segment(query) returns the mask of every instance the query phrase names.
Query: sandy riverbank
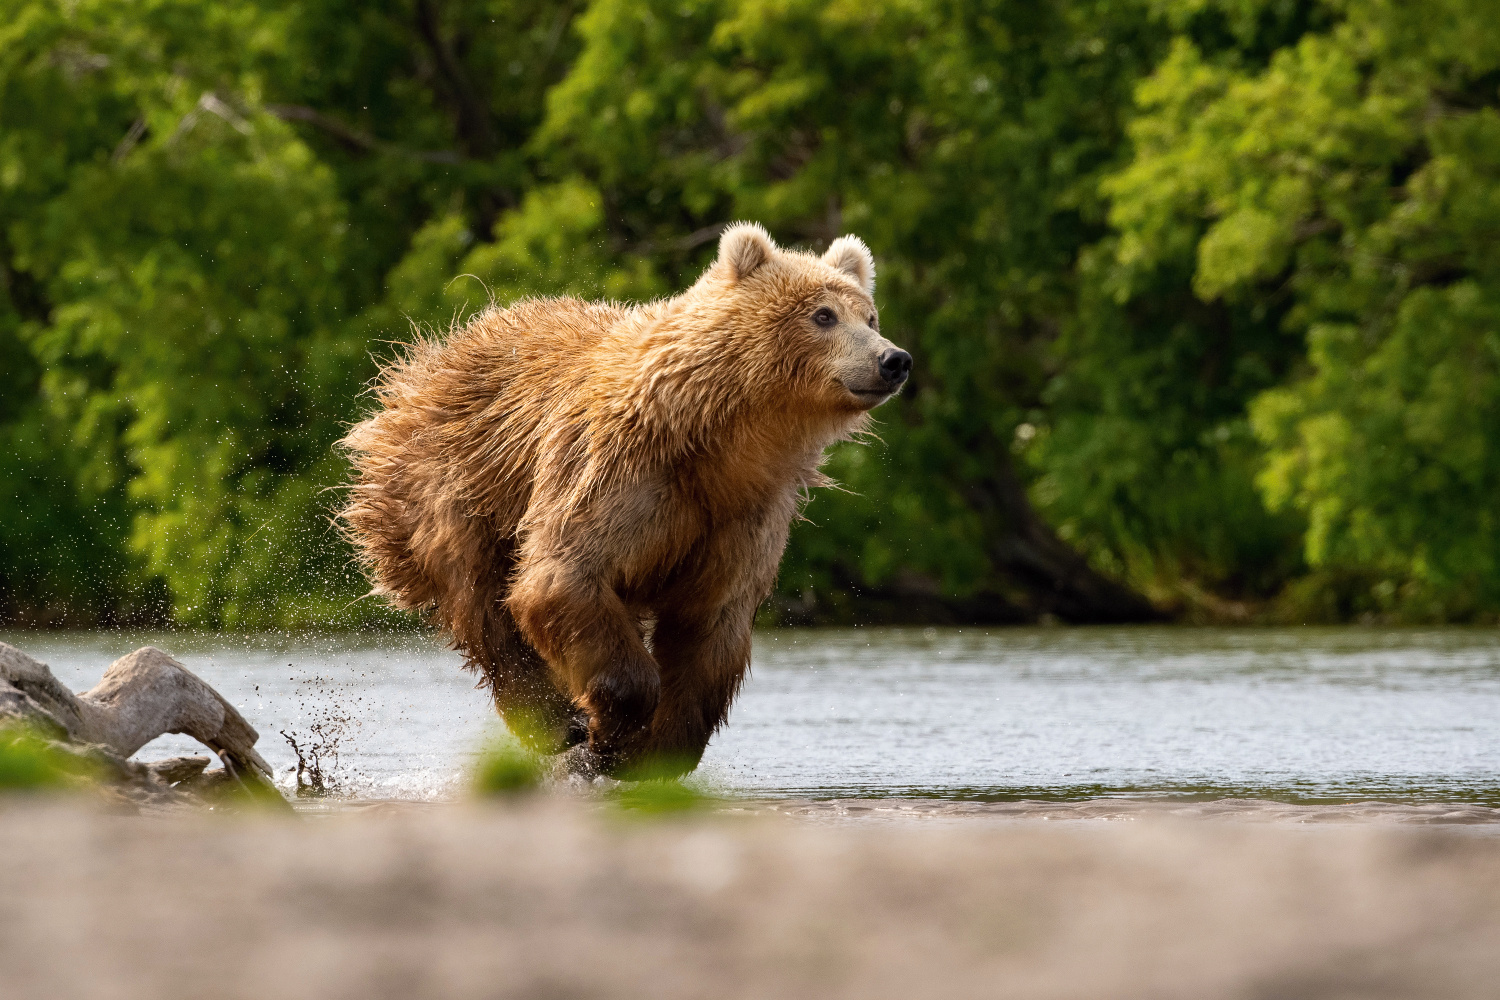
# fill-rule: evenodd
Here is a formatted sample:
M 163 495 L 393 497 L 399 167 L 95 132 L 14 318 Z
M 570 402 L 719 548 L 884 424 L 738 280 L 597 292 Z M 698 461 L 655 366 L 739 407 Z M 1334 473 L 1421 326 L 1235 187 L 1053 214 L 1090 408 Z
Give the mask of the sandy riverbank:
M 1500 828 L 1469 808 L 1413 807 L 1324 815 L 1269 807 L 1136 808 L 1087 803 L 964 816 L 944 807 L 904 818 L 887 803 L 781 804 L 745 812 L 653 821 L 623 819 L 590 803 L 545 798 L 513 806 L 394 806 L 342 809 L 296 818 L 221 816 L 124 817 L 66 803 L 0 801 L 0 839 L 6 858 L 0 907 L 0 994 L 9 997 L 479 998 L 1050 997 L 1106 998 L 1493 997 L 1500 982 Z

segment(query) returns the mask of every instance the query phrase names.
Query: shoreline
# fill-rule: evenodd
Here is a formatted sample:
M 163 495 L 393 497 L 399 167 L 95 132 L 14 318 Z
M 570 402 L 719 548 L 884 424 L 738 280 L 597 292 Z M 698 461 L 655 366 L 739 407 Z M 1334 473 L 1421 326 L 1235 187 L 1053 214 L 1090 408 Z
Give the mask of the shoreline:
M 1496 824 L 1417 819 L 1412 811 L 1353 822 L 1232 809 L 1197 816 L 1099 803 L 914 815 L 848 800 L 838 809 L 799 801 L 644 818 L 577 797 L 546 794 L 498 803 L 327 802 L 298 809 L 302 819 L 249 814 L 113 815 L 76 801 L 0 799 L 0 838 L 10 858 L 0 916 L 0 965 L 16 996 L 379 998 L 772 997 L 901 998 L 964 995 L 1052 998 L 1490 997 L 1500 972 L 1500 840 Z
M 1101 822 L 1170 820 L 1305 825 L 1466 826 L 1500 836 L 1500 808 L 1465 802 L 1408 803 L 1373 800 L 1319 803 L 1292 803 L 1267 799 L 1231 797 L 1212 799 L 1105 796 L 1069 801 L 1029 800 L 987 802 L 941 799 L 856 798 L 764 800 L 751 811 L 765 811 L 811 820 L 830 818 L 863 821 L 869 819 L 940 819 L 1027 822 Z
M 1467 827 L 1475 832 L 1500 836 L 1500 808 L 1464 801 L 1396 802 L 1375 799 L 1308 803 L 1248 797 L 1194 798 L 1163 796 L 1099 796 L 1072 800 L 1026 799 L 988 801 L 912 796 L 769 796 L 715 796 L 709 788 L 703 808 L 693 815 L 704 817 L 780 817 L 813 823 L 840 823 L 965 821 L 1022 823 L 1051 822 L 1091 823 L 1159 821 L 1372 827 Z M 384 798 L 332 794 L 323 798 L 287 798 L 299 814 L 327 816 L 407 809 L 416 812 L 485 805 L 482 800 L 454 797 L 430 799 Z M 608 800 L 589 792 L 544 789 L 538 796 L 573 803 L 583 811 L 609 811 Z

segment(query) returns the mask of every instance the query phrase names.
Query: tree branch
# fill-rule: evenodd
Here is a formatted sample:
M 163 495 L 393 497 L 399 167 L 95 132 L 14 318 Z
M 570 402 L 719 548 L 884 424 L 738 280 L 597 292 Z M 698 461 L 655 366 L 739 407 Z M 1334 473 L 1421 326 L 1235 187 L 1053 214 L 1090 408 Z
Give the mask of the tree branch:
M 349 147 L 362 151 L 405 157 L 425 162 L 455 165 L 463 162 L 464 157 L 458 152 L 449 150 L 429 151 L 412 150 L 379 140 L 311 107 L 299 105 L 272 104 L 264 106 L 267 112 L 280 119 L 307 123 L 329 134 Z
M 418 0 L 416 7 L 418 33 L 432 54 L 438 71 L 450 92 L 457 115 L 457 130 L 468 155 L 474 159 L 490 159 L 498 150 L 498 140 L 490 119 L 490 109 L 469 78 L 447 38 L 441 32 L 439 15 L 433 0 Z

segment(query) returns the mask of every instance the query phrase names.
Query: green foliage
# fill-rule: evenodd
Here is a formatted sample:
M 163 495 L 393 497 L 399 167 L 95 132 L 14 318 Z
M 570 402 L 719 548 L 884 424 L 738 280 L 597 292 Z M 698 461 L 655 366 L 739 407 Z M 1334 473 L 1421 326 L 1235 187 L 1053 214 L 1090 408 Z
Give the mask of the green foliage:
M 481 796 L 509 796 L 534 790 L 540 785 L 543 774 L 541 764 L 536 755 L 528 752 L 516 743 L 507 740 L 489 747 L 481 756 L 475 777 L 475 791 Z
M 1494 0 L 1072 0 L 1068 2 L 731 0 L 248 2 L 0 0 L 0 616 L 55 620 L 165 619 L 203 626 L 336 625 L 384 620 L 327 519 L 346 471 L 331 446 L 367 404 L 360 390 L 412 326 L 440 332 L 494 299 L 561 293 L 638 300 L 671 293 L 697 276 L 725 220 L 757 218 L 785 243 L 816 249 L 847 230 L 862 234 L 878 256 L 882 329 L 917 356 L 913 387 L 879 413 L 878 442 L 835 449 L 828 471 L 848 489 L 819 492 L 794 532 L 781 582 L 784 599 L 840 615 L 860 589 L 1027 606 L 1017 559 L 1048 525 L 1102 569 L 1170 604 L 1219 615 L 1279 599 L 1284 615 L 1473 618 L 1500 613 L 1497 286 L 1491 243 L 1500 217 L 1500 21 Z
M 1212 59 L 1183 39 L 1138 93 L 1143 113 L 1133 128 L 1136 159 L 1108 183 L 1120 239 L 1115 249 L 1116 279 L 1128 293 L 1152 269 L 1193 254 L 1196 297 L 1233 315 L 1276 314 L 1278 329 L 1305 344 L 1306 358 L 1248 401 L 1248 411 L 1265 457 L 1257 482 L 1270 510 L 1297 511 L 1305 520 L 1302 549 L 1310 566 L 1373 577 L 1371 610 L 1421 619 L 1465 618 L 1496 607 L 1500 597 L 1499 457 L 1490 446 L 1500 428 L 1496 311 L 1500 293 L 1492 250 L 1500 185 L 1496 75 L 1500 70 L 1500 38 L 1493 4 L 1449 1 L 1418 6 L 1349 2 L 1336 26 L 1278 50 L 1263 69 Z
M 0 791 L 22 791 L 75 788 L 95 778 L 95 772 L 80 758 L 56 749 L 40 733 L 25 725 L 0 726 Z
M 625 782 L 610 792 L 610 799 L 617 808 L 630 815 L 646 817 L 667 816 L 705 810 L 713 805 L 714 799 L 676 777 L 643 777 Z
M 0 114 L 10 123 L 0 147 L 0 200 L 14 275 L 23 275 L 35 299 L 13 310 L 9 335 L 26 346 L 40 370 L 31 404 L 46 434 L 59 423 L 72 433 L 53 488 L 106 498 L 129 519 L 119 562 L 166 584 L 179 620 L 250 625 L 266 620 L 256 596 L 287 577 L 283 558 L 256 559 L 257 551 L 306 522 L 320 464 L 328 477 L 328 429 L 317 426 L 324 392 L 354 392 L 358 379 L 319 384 L 316 360 L 341 305 L 335 267 L 345 224 L 331 174 L 285 124 L 253 108 L 265 47 L 276 43 L 270 24 L 257 24 L 251 9 L 162 2 L 138 11 L 107 4 L 12 4 L 5 19 L 11 26 L 0 50 Z M 281 547 L 304 570 L 312 546 Z M 257 530 L 274 521 L 272 538 L 251 542 Z

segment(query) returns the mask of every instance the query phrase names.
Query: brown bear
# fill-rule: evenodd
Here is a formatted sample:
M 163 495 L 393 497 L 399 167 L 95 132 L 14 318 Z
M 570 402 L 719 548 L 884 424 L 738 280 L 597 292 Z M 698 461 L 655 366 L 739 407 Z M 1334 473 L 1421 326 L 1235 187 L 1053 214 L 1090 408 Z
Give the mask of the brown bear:
M 772 589 L 791 522 L 808 487 L 825 482 L 818 471 L 825 447 L 864 428 L 868 412 L 901 388 L 912 359 L 878 333 L 873 259 L 861 240 L 845 235 L 820 256 L 779 249 L 759 225 L 741 223 L 724 230 L 715 263 L 681 295 L 637 306 L 558 299 L 529 299 L 486 310 L 442 340 L 420 340 L 383 371 L 376 386 L 380 408 L 345 438 L 357 475 L 341 518 L 379 592 L 403 608 L 428 609 L 487 682 L 507 726 L 542 753 L 567 752 L 570 771 L 618 776 L 692 770 L 724 717 L 750 663 L 752 618 Z

